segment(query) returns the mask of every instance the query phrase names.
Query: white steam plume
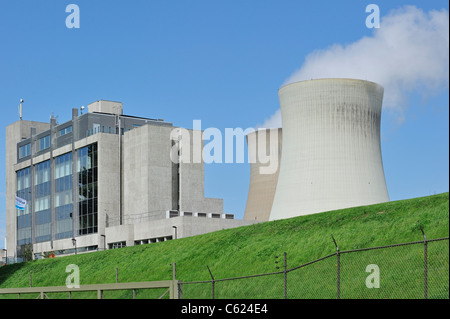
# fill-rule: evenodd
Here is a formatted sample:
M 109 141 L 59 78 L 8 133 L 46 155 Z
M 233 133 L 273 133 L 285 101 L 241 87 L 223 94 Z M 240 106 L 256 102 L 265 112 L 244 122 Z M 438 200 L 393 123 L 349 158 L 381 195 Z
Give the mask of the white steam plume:
M 325 50 L 314 51 L 307 56 L 302 67 L 291 76 L 283 85 L 298 81 L 322 78 L 352 78 L 372 81 L 381 84 L 384 88 L 384 94 L 383 107 L 393 109 L 401 114 L 406 104 L 407 94 L 416 91 L 425 96 L 435 94 L 449 87 L 449 14 L 447 10 L 433 10 L 426 13 L 414 6 L 406 6 L 392 11 L 381 19 L 380 28 L 375 30 L 372 37 L 364 37 L 357 41 L 348 45 L 335 44 Z M 261 127 L 281 127 L 281 117 L 279 110 L 265 121 Z

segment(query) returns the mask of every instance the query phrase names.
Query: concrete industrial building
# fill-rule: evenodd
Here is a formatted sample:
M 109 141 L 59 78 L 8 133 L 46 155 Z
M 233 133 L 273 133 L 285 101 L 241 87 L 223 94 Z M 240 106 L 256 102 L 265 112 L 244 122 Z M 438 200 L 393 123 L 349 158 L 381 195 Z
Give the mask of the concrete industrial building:
M 274 129 L 259 129 L 251 133 L 246 136 L 250 161 L 250 180 L 247 201 L 244 216 L 244 220 L 268 221 L 269 219 L 278 180 L 279 170 L 279 166 L 281 161 L 282 143 L 282 128 L 276 128 Z M 275 149 L 276 148 L 277 158 L 276 169 L 274 173 L 267 174 L 261 169 L 270 165 L 265 161 L 263 157 Z
M 279 176 L 269 220 L 274 220 L 338 209 L 372 204 L 389 201 L 382 161 L 380 139 L 380 126 L 382 102 L 384 89 L 378 84 L 367 81 L 351 79 L 319 79 L 292 83 L 280 88 L 279 93 L 283 127 L 282 152 Z
M 128 246 L 190 236 L 253 223 L 249 221 L 235 220 L 233 214 L 223 214 L 223 200 L 204 197 L 204 163 L 176 163 L 170 159 L 176 143 L 170 136 L 175 126 L 162 120 L 123 115 L 123 103 L 100 100 L 89 105 L 87 113 L 79 115 L 77 109 L 72 109 L 72 119 L 59 125 L 54 117 L 47 123 L 20 120 L 6 127 L 6 247 L 8 260 L 21 260 L 26 246 L 31 245 L 35 259 L 45 252 L 53 251 L 57 255 Z M 15 208 L 16 197 L 27 201 L 24 209 Z M 193 130 L 187 130 L 192 136 Z

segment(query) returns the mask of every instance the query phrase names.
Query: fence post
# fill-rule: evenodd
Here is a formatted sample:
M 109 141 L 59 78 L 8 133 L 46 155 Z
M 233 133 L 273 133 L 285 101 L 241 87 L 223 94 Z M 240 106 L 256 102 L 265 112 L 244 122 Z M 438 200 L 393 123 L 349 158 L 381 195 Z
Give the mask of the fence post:
M 284 299 L 287 299 L 287 254 L 288 253 L 284 252 Z
M 172 280 L 172 281 L 170 289 L 170 299 L 179 299 L 178 282 L 177 280 Z
M 176 277 L 176 263 L 171 263 L 170 266 L 172 266 L 172 280 L 173 280 L 177 282 L 176 286 L 177 292 L 177 299 L 182 299 L 182 282 L 177 280 Z
M 208 265 L 207 266 L 208 270 L 212 279 L 212 299 L 215 299 L 215 280 L 211 271 Z
M 423 229 L 419 221 L 417 221 L 419 225 L 421 231 L 423 235 L 424 241 L 424 299 L 427 299 L 428 297 L 428 276 L 427 257 L 427 239 Z
M 340 299 L 340 252 L 337 244 L 332 234 L 331 235 L 331 236 L 333 240 L 334 244 L 336 248 L 337 254 L 337 299 Z
M 284 268 L 283 272 L 284 276 L 284 299 L 287 299 L 287 254 L 288 253 L 284 252 Z M 275 264 L 278 264 L 278 260 L 279 256 L 275 256 L 276 262 L 275 260 Z M 276 269 L 278 269 L 281 267 L 276 266 Z
M 172 280 L 176 280 L 176 263 L 173 263 L 169 265 L 172 266 Z
M 182 281 L 180 280 L 178 280 L 177 288 L 178 290 L 178 299 L 183 299 L 183 290 Z

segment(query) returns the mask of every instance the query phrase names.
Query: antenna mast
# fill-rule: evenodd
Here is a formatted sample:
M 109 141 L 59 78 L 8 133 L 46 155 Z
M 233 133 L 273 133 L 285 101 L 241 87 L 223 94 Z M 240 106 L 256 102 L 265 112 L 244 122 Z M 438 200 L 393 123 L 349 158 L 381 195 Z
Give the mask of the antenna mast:
M 25 101 L 22 99 L 20 99 L 19 112 L 19 116 L 20 120 L 22 120 L 23 114 L 23 110 L 22 103 Z

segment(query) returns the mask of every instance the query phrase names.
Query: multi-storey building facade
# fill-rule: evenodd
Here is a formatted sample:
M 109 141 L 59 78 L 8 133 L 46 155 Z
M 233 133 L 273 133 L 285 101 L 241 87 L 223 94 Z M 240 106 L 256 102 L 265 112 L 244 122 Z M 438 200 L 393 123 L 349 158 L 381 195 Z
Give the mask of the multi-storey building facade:
M 251 223 L 247 221 L 234 220 L 233 215 L 223 213 L 223 200 L 204 197 L 204 163 L 175 163 L 170 157 L 174 142 L 171 137 L 174 126 L 162 120 L 123 115 L 122 103 L 100 100 L 89 105 L 87 113 L 79 115 L 77 109 L 72 109 L 72 119 L 59 125 L 53 117 L 48 123 L 21 120 L 8 126 L 6 130 L 6 194 L 7 258 L 21 261 L 26 247 L 31 247 L 35 259 L 46 252 L 54 252 L 58 255 L 94 250 L 120 247 L 184 237 Z M 15 208 L 16 197 L 27 202 L 23 209 Z

